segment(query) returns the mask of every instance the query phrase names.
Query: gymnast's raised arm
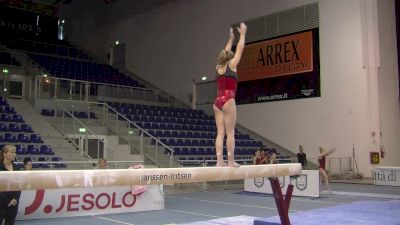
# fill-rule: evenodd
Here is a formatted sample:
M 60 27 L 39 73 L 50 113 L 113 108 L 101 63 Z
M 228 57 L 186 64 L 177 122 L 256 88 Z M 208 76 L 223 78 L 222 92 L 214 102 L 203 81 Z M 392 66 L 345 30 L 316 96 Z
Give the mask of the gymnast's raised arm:
M 229 65 L 229 66 L 232 70 L 236 72 L 236 68 L 238 64 L 240 61 L 242 53 L 244 48 L 245 42 L 245 37 L 247 30 L 247 26 L 242 22 L 241 24 L 240 22 L 240 27 L 237 28 L 238 31 L 240 35 L 238 43 L 236 47 L 236 51 L 234 56 Z

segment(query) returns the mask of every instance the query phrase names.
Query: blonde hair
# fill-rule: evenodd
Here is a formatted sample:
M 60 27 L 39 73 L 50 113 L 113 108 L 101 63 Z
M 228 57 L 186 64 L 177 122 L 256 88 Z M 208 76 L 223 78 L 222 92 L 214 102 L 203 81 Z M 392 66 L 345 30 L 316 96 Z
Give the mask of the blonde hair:
M 225 64 L 234 57 L 234 53 L 232 51 L 222 50 L 221 50 L 217 58 L 217 65 L 227 65 Z
M 10 151 L 15 151 L 16 149 L 17 148 L 13 145 L 6 145 L 2 147 L 0 155 L 0 162 L 3 162 L 4 160 L 4 153 L 6 153 Z

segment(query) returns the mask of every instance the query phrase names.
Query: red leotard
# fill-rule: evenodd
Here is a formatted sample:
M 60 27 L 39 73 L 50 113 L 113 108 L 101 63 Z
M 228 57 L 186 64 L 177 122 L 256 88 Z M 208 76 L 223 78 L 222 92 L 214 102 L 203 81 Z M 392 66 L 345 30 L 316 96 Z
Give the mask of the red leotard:
M 233 98 L 234 100 L 237 88 L 237 76 L 235 72 L 234 72 L 227 66 L 225 74 L 221 75 L 218 75 L 217 80 L 217 96 L 214 102 L 214 103 L 218 108 L 222 110 L 222 108 L 227 101 Z
M 256 160 L 255 165 L 260 165 L 261 163 L 262 158 L 260 158 L 256 157 Z
M 319 168 L 325 169 L 325 166 L 326 158 L 327 157 L 323 156 L 319 159 L 318 158 L 319 164 Z

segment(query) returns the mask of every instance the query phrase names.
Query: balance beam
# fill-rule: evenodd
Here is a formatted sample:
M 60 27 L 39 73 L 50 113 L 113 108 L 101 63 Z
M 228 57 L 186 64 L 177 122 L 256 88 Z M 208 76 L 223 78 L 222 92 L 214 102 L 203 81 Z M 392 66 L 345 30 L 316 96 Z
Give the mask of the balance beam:
M 0 192 L 7 191 L 50 189 L 73 188 L 102 187 L 107 186 L 122 186 L 141 185 L 164 184 L 184 183 L 214 181 L 237 180 L 250 178 L 273 177 L 292 175 L 299 175 L 302 170 L 301 164 L 297 163 L 290 163 L 288 164 L 247 165 L 236 168 L 234 167 L 195 167 L 173 168 L 126 169 L 86 170 L 54 170 L 32 171 L 12 171 L 0 172 Z

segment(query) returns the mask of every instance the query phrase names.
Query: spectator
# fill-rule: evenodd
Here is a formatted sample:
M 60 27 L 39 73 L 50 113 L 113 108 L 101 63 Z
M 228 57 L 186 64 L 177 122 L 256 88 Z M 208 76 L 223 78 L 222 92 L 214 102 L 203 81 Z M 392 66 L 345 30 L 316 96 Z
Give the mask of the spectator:
M 0 225 L 4 219 L 6 225 L 13 225 L 18 211 L 19 200 L 21 193 L 20 191 L 11 191 L 7 192 L 0 192 Z M 0 156 L 0 171 L 13 171 L 17 168 L 13 162 L 16 156 L 16 147 L 13 145 L 6 145 L 1 149 Z
M 307 162 L 306 155 L 303 151 L 303 146 L 301 145 L 299 145 L 299 153 L 297 153 L 297 154 L 298 163 L 302 163 L 301 164 L 303 168 L 306 166 L 307 166 Z
M 269 164 L 277 164 L 278 162 L 277 161 L 276 154 L 274 151 L 271 155 L 269 162 Z
M 108 169 L 107 161 L 105 159 L 101 158 L 100 158 L 98 162 L 97 170 L 98 169 Z
M 260 150 L 256 150 L 255 154 L 253 158 L 253 165 L 260 165 L 262 160 L 261 157 Z
M 23 162 L 23 166 L 22 170 L 24 170 L 28 171 L 32 170 L 33 165 L 32 163 L 32 159 L 28 157 L 24 158 Z
M 260 153 L 261 160 L 261 164 L 269 164 L 267 163 L 268 159 L 267 155 L 265 151 L 266 150 L 261 150 Z

